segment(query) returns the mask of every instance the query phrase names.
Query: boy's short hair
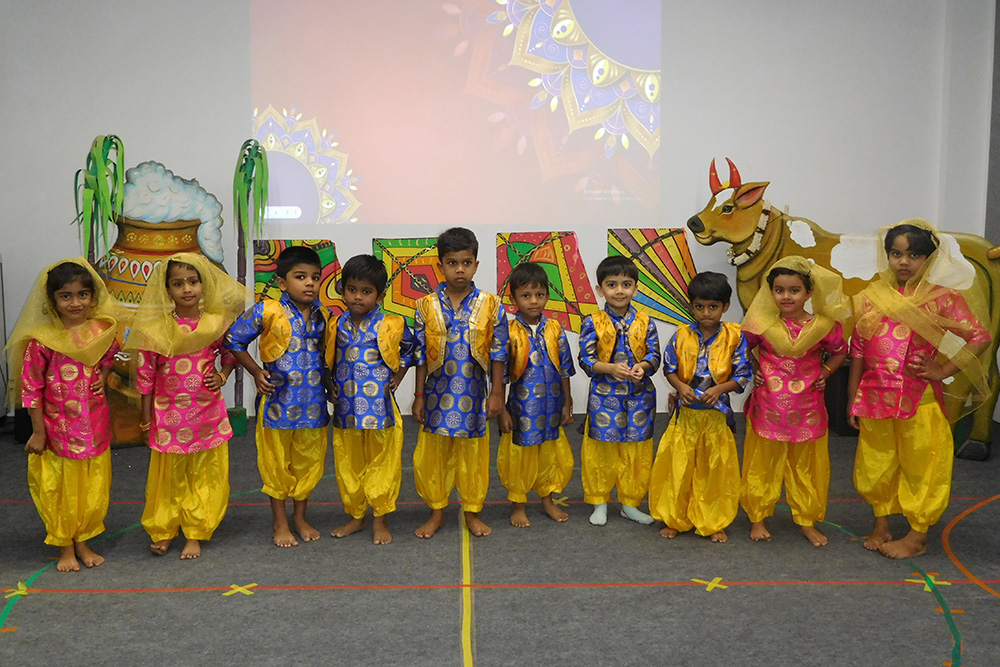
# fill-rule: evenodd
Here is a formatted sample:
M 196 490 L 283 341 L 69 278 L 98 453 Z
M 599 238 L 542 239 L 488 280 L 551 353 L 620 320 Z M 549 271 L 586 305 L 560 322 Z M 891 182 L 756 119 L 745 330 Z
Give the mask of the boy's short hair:
M 277 260 L 276 275 L 284 279 L 289 271 L 296 265 L 301 264 L 305 264 L 318 267 L 322 270 L 322 264 L 319 255 L 313 248 L 306 246 L 288 246 L 281 251 Z
M 69 283 L 79 281 L 87 289 L 93 293 L 94 302 L 96 303 L 96 293 L 94 281 L 90 272 L 82 266 L 74 262 L 62 262 L 48 271 L 46 278 L 46 292 L 50 302 L 54 303 L 54 293 Z
M 732 294 L 732 289 L 725 275 L 717 272 L 706 271 L 697 274 L 691 281 L 688 287 L 688 296 L 691 301 L 698 299 L 709 301 L 717 301 L 729 305 Z
M 938 242 L 936 238 L 929 230 L 910 224 L 899 224 L 889 229 L 885 237 L 884 250 L 888 254 L 896 238 L 901 235 L 905 235 L 909 245 L 909 252 L 921 256 L 928 256 L 937 250 Z
M 600 284 L 609 276 L 624 276 L 638 282 L 639 273 L 637 268 L 632 260 L 626 257 L 619 255 L 612 255 L 601 261 L 596 270 L 597 283 Z
M 346 287 L 348 280 L 362 281 L 371 283 L 379 294 L 385 291 L 387 283 L 387 273 L 384 263 L 371 254 L 360 254 L 349 259 L 343 267 L 341 275 L 342 285 Z M 343 293 L 343 288 L 339 291 Z
M 800 278 L 807 292 L 811 292 L 812 288 L 811 281 L 811 276 L 787 267 L 773 267 L 769 272 L 766 278 L 769 287 L 773 289 L 776 278 L 783 275 L 792 276 L 796 276 Z
M 550 286 L 548 277 L 545 271 L 539 264 L 532 262 L 523 262 L 515 267 L 510 274 L 508 279 L 508 283 L 511 295 L 513 296 L 516 289 L 526 286 L 538 285 L 548 291 Z
M 479 246 L 478 241 L 474 233 L 470 229 L 459 227 L 454 227 L 445 231 L 438 236 L 436 244 L 437 252 L 439 259 L 443 258 L 446 254 L 466 250 L 470 250 L 475 258 L 478 259 L 478 250 Z

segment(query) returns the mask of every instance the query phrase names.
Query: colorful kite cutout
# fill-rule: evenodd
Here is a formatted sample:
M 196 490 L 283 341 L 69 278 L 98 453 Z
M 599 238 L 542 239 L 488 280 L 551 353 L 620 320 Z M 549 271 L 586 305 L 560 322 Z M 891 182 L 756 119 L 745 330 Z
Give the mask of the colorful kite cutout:
M 523 262 L 535 262 L 545 270 L 550 282 L 550 298 L 544 313 L 547 317 L 557 319 L 564 328 L 577 333 L 581 330 L 582 319 L 598 310 L 594 292 L 579 252 L 577 239 L 574 232 L 516 232 L 497 234 L 497 278 L 498 292 L 509 312 L 516 312 L 507 286 L 510 274 L 514 267 Z
M 319 300 L 337 316 L 346 311 L 346 305 L 338 291 L 341 269 L 334 242 L 327 240 L 258 240 L 253 243 L 254 252 L 255 300 L 259 302 L 266 298 L 280 299 L 281 291 L 278 287 L 275 273 L 277 266 L 277 258 L 287 246 L 307 246 L 315 250 L 319 255 L 322 267 Z
M 680 229 L 608 229 L 608 255 L 620 255 L 633 259 L 639 270 L 639 291 L 633 302 L 639 310 L 647 312 L 651 317 L 678 325 L 694 322 L 687 291 L 690 281 L 696 273 L 684 230 Z
M 388 276 L 388 284 L 382 306 L 385 311 L 403 316 L 409 325 L 414 326 L 416 301 L 433 290 L 444 278 L 437 266 L 436 237 L 394 239 L 373 238 L 373 255 L 384 263 Z

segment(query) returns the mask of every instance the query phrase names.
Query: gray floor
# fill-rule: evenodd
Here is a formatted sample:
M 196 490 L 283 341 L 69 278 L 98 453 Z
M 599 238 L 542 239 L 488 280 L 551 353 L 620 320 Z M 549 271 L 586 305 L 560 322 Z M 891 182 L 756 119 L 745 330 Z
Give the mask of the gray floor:
M 604 529 L 589 526 L 577 472 L 566 492 L 571 520 L 558 526 L 530 507 L 531 528 L 518 530 L 508 525 L 505 494 L 495 475 L 483 517 L 495 529 L 492 537 L 472 540 L 470 651 L 476 665 L 948 665 L 956 635 L 963 641 L 962 665 L 1000 665 L 1000 598 L 986 587 L 1000 591 L 999 503 L 987 503 L 952 526 L 949 543 L 954 556 L 983 586 L 972 581 L 946 552 L 941 535 L 960 513 L 997 494 L 999 462 L 956 462 L 952 503 L 942 521 L 932 529 L 929 554 L 909 562 L 892 561 L 864 550 L 850 535 L 868 533 L 871 513 L 850 485 L 855 439 L 831 439 L 833 473 L 828 518 L 829 547 L 816 550 L 801 537 L 782 504 L 771 522 L 772 543 L 751 543 L 747 519 L 741 512 L 723 546 L 689 534 L 670 541 L 659 538 L 658 527 L 642 527 L 613 515 Z M 446 526 L 429 542 L 411 534 L 427 515 L 414 490 L 410 461 L 416 426 L 408 421 L 401 505 L 391 519 L 394 543 L 373 547 L 368 531 L 338 541 L 327 534 L 344 520 L 331 464 L 314 495 L 309 518 L 325 535 L 319 542 L 283 550 L 270 545 L 268 500 L 260 493 L 252 437 L 239 438 L 231 444 L 233 500 L 228 515 L 199 560 L 179 561 L 179 541 L 165 558 L 149 555 L 147 536 L 139 525 L 148 455 L 143 448 L 115 449 L 112 503 L 105 536 L 91 544 L 109 559 L 103 567 L 63 575 L 52 568 L 55 549 L 43 545 L 44 529 L 30 501 L 25 478 L 25 454 L 13 441 L 9 424 L 0 433 L 0 588 L 12 588 L 28 580 L 29 595 L 1 600 L 0 665 L 49 665 L 70 660 L 75 664 L 166 665 L 222 664 L 463 665 L 462 533 L 456 505 L 448 510 Z M 917 579 L 915 567 L 934 576 L 950 616 Z M 718 576 L 727 587 L 708 590 L 692 578 L 710 582 Z M 222 593 L 255 582 L 254 595 Z M 905 524 L 896 517 L 892 526 L 901 534 Z M 661 414 L 657 437 L 667 425 Z M 578 453 L 579 435 L 569 433 Z

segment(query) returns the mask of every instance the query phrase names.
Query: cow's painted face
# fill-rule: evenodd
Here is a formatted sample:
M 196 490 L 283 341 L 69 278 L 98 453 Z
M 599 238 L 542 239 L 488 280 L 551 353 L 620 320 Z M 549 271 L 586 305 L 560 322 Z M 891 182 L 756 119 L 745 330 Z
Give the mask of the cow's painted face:
M 699 243 L 709 245 L 722 241 L 735 245 L 748 240 L 753 236 L 758 224 L 763 206 L 762 195 L 768 183 L 751 183 L 743 185 L 737 190 L 727 189 L 712 197 L 702 212 L 688 220 L 687 225 Z

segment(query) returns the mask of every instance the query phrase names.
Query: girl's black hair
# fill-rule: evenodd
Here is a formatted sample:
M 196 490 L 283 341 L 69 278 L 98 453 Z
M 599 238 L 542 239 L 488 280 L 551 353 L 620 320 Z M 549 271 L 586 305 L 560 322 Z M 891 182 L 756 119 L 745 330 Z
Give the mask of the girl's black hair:
M 376 289 L 377 293 L 381 294 L 385 291 L 387 283 L 387 272 L 384 263 L 371 254 L 361 254 L 350 258 L 343 266 L 340 280 L 343 287 L 350 280 L 370 282 Z
M 512 270 L 508 280 L 509 289 L 512 297 L 516 289 L 525 286 L 537 285 L 548 291 L 550 286 L 548 277 L 545 271 L 539 264 L 532 262 L 524 262 L 519 264 Z
M 96 303 L 96 291 L 92 275 L 86 268 L 73 262 L 63 262 L 48 271 L 46 282 L 46 291 L 50 302 L 54 303 L 54 296 L 55 292 L 70 283 L 77 281 L 92 292 Z
M 769 272 L 766 279 L 770 288 L 773 289 L 775 279 L 779 276 L 786 275 L 799 277 L 802 281 L 806 291 L 812 292 L 811 278 L 810 276 L 786 267 L 774 267 Z
M 939 240 L 928 230 L 911 224 L 900 224 L 889 229 L 886 235 L 884 249 L 888 255 L 896 238 L 901 235 L 905 235 L 909 245 L 909 253 L 920 256 L 930 256 L 937 248 Z
M 184 268 L 192 270 L 198 275 L 199 281 L 202 281 L 202 276 L 196 267 L 188 263 L 182 262 L 175 260 L 168 260 L 167 269 L 165 273 L 165 282 L 167 287 L 169 288 L 171 274 L 174 268 Z

